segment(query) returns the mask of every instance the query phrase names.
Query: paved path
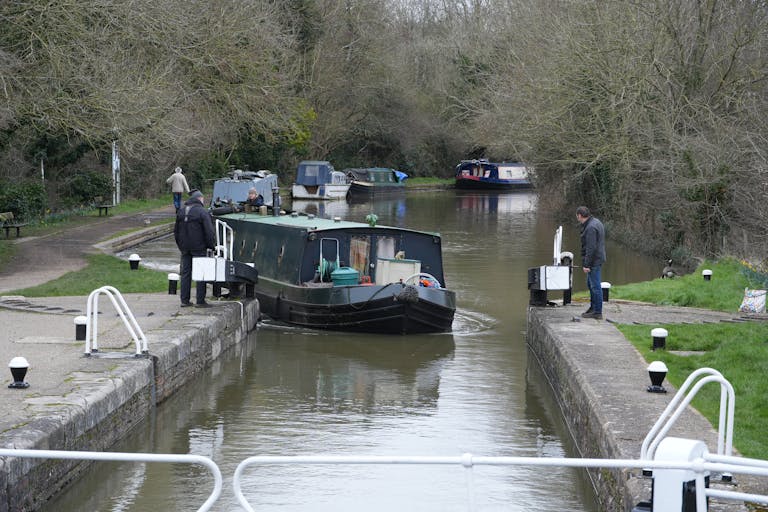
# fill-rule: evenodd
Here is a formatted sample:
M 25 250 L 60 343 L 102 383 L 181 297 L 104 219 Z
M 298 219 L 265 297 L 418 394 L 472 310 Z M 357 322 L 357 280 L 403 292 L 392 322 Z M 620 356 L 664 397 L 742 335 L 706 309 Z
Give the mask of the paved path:
M 68 272 L 81 269 L 87 265 L 87 255 L 100 251 L 95 246 L 98 242 L 111 238 L 116 234 L 128 230 L 150 226 L 159 220 L 173 217 L 174 213 L 173 205 L 144 213 L 116 215 L 101 217 L 92 216 L 80 219 L 83 223 L 76 226 L 66 225 L 52 233 L 37 237 L 25 237 L 10 240 L 17 245 L 14 257 L 0 269 L 0 294 L 13 290 L 39 285 L 59 277 Z

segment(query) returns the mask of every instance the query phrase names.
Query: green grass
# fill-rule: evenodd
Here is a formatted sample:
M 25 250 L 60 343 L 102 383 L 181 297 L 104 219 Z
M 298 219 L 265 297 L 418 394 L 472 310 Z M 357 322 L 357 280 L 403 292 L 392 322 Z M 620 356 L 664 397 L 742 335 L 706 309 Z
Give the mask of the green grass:
M 656 279 L 651 281 L 611 287 L 610 298 L 637 300 L 662 305 L 672 305 L 690 307 L 697 307 L 720 311 L 735 312 L 741 303 L 745 287 L 756 288 L 758 283 L 751 281 L 742 270 L 746 268 L 734 259 L 725 259 L 717 262 L 706 262 L 691 274 L 671 279 Z M 713 272 L 711 281 L 705 281 L 700 272 L 704 269 L 709 269 Z
M 734 446 L 745 456 L 768 460 L 768 438 L 763 434 L 768 423 L 768 408 L 764 404 L 768 391 L 768 379 L 762 377 L 768 373 L 768 322 L 756 321 L 743 323 L 641 325 L 616 325 L 626 338 L 636 347 L 648 362 L 659 360 L 664 362 L 669 370 L 667 380 L 678 388 L 693 371 L 699 368 L 708 367 L 718 370 L 734 387 L 736 398 L 734 429 Z M 611 291 L 611 297 L 668 305 L 695 307 L 736 313 L 743 297 L 745 287 L 753 288 L 765 285 L 766 275 L 752 270 L 735 260 L 726 259 L 716 262 L 707 262 L 691 275 L 673 279 L 657 279 L 652 281 L 614 287 Z M 719 417 L 720 386 L 710 383 L 700 391 L 692 404 L 717 428 Z M 652 351 L 650 329 L 663 326 L 669 332 L 665 350 Z M 703 281 L 700 271 L 706 267 L 713 271 L 712 281 Z M 696 352 L 690 355 L 671 353 L 678 351 Z
M 167 273 L 140 267 L 136 270 L 131 270 L 128 261 L 111 256 L 98 254 L 87 257 L 90 264 L 82 270 L 66 273 L 62 277 L 38 286 L 16 290 L 6 293 L 10 295 L 22 295 L 28 297 L 85 296 L 101 286 L 108 285 L 115 287 L 122 293 L 139 293 L 162 292 L 167 290 Z
M 745 456 L 768 460 L 768 439 L 764 434 L 768 421 L 768 409 L 765 405 L 765 398 L 768 394 L 768 379 L 763 378 L 768 372 L 768 322 L 751 322 L 747 324 L 706 324 L 692 325 L 672 324 L 662 325 L 669 333 L 666 344 L 667 350 L 651 351 L 652 340 L 649 326 L 629 325 L 617 325 L 619 329 L 625 336 L 641 353 L 648 362 L 658 360 L 664 362 L 668 368 L 667 380 L 678 388 L 694 370 L 705 367 L 716 369 L 734 386 L 735 395 L 734 446 Z M 717 429 L 719 419 L 720 386 L 714 383 L 703 386 L 692 403 Z M 669 351 L 701 351 L 701 354 L 684 356 L 674 354 Z

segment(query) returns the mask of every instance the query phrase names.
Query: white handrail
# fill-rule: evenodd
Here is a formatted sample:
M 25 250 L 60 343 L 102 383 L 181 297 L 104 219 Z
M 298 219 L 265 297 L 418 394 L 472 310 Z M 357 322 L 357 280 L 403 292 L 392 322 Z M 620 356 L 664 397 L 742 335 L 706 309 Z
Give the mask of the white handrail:
M 103 286 L 89 293 L 86 308 L 86 328 L 85 355 L 88 356 L 93 352 L 98 352 L 98 299 L 101 294 L 107 295 L 121 318 L 126 328 L 132 337 L 136 345 L 136 355 L 140 355 L 148 352 L 147 340 L 144 334 L 122 295 L 117 289 L 111 286 Z M 91 338 L 93 342 L 91 347 Z
M 642 442 L 640 459 L 652 459 L 656 448 L 704 384 L 711 382 L 718 382 L 721 386 L 721 393 L 718 436 L 718 448 L 717 453 L 721 455 L 731 455 L 734 423 L 735 395 L 732 385 L 724 378 L 720 372 L 711 368 L 701 368 L 691 373 L 662 413 Z M 709 374 L 697 382 L 690 392 L 686 391 L 693 381 L 705 374 Z
M 405 279 L 403 280 L 403 284 L 408 284 L 408 282 L 412 279 L 416 277 L 426 276 L 428 278 L 432 280 L 436 283 L 438 288 L 441 287 L 439 280 L 431 274 L 423 272 L 419 272 L 411 275 Z
M 460 465 L 467 469 L 471 469 L 476 465 L 507 466 L 569 467 L 578 468 L 641 468 L 687 470 L 695 473 L 697 482 L 696 490 L 697 512 L 706 512 L 706 496 L 714 496 L 734 500 L 741 500 L 748 496 L 750 501 L 768 504 L 768 496 L 737 493 L 706 488 L 704 476 L 710 472 L 729 472 L 764 476 L 768 476 L 768 461 L 761 468 L 749 463 L 739 464 L 740 458 L 731 457 L 732 463 L 709 462 L 702 458 L 691 461 L 663 461 L 635 459 L 594 459 L 527 457 L 482 457 L 466 453 L 460 456 L 335 456 L 331 455 L 319 456 L 253 456 L 245 459 L 237 466 L 233 478 L 233 491 L 238 502 L 247 512 L 255 512 L 242 493 L 241 480 L 245 468 L 251 465 L 333 465 L 337 464 L 360 465 L 408 464 L 413 465 Z M 659 497 L 659 503 L 654 503 L 654 510 L 660 512 L 670 512 L 668 507 L 664 508 L 664 500 Z
M 233 254 L 233 229 L 226 223 L 218 219 L 215 220 L 216 242 L 216 255 L 224 257 L 226 259 L 231 259 Z
M 70 451 L 15 449 L 0 449 L 0 456 L 5 457 L 32 458 L 108 461 L 147 462 L 181 463 L 203 465 L 210 471 L 214 478 L 214 488 L 208 498 L 198 510 L 198 512 L 208 512 L 220 496 L 223 485 L 222 473 L 217 465 L 207 457 L 189 454 L 159 454 L 137 453 L 108 452 Z

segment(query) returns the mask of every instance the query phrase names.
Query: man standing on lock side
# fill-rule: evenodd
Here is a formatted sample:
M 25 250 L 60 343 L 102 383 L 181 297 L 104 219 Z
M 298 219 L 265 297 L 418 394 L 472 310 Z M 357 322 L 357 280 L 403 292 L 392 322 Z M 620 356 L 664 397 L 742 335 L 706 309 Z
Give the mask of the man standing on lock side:
M 192 257 L 206 256 L 208 250 L 215 249 L 215 234 L 211 214 L 204 206 L 204 196 L 198 189 L 191 193 L 189 198 L 178 211 L 174 229 L 174 235 L 177 246 L 181 252 L 180 273 L 180 298 L 182 307 L 187 307 L 192 305 L 190 301 L 192 274 Z M 211 307 L 205 300 L 207 283 L 199 280 L 196 284 L 196 302 L 195 307 Z
M 601 284 L 601 267 L 606 262 L 605 241 L 605 230 L 601 221 L 591 215 L 589 209 L 585 206 L 579 206 L 576 211 L 576 217 L 581 226 L 581 245 L 582 267 L 587 279 L 587 283 L 590 294 L 590 308 L 580 316 L 584 318 L 602 319 L 603 300 Z

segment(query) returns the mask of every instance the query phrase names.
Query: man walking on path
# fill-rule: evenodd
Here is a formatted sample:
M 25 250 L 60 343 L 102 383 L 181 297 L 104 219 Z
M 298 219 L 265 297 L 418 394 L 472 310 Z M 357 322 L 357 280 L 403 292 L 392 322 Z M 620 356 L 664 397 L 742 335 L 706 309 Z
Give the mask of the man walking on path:
M 579 206 L 576 211 L 576 216 L 581 226 L 581 246 L 582 266 L 587 278 L 587 283 L 590 294 L 590 308 L 580 316 L 584 318 L 602 319 L 603 301 L 601 283 L 601 267 L 606 260 L 605 243 L 605 231 L 602 222 L 596 218 L 591 216 L 589 209 L 585 206 Z
M 211 213 L 203 207 L 204 199 L 202 192 L 196 190 L 178 211 L 174 228 L 174 236 L 177 246 L 181 252 L 180 273 L 180 298 L 182 307 L 187 307 L 192 305 L 190 301 L 192 274 L 192 257 L 206 256 L 207 249 L 215 249 L 215 235 Z M 206 290 L 206 282 L 199 280 L 196 284 L 196 307 L 210 307 L 205 300 Z
M 182 193 L 191 191 L 185 177 L 182 173 L 182 167 L 176 167 L 174 173 L 165 182 L 171 185 L 173 196 L 173 202 L 177 213 L 181 206 L 181 201 Z

